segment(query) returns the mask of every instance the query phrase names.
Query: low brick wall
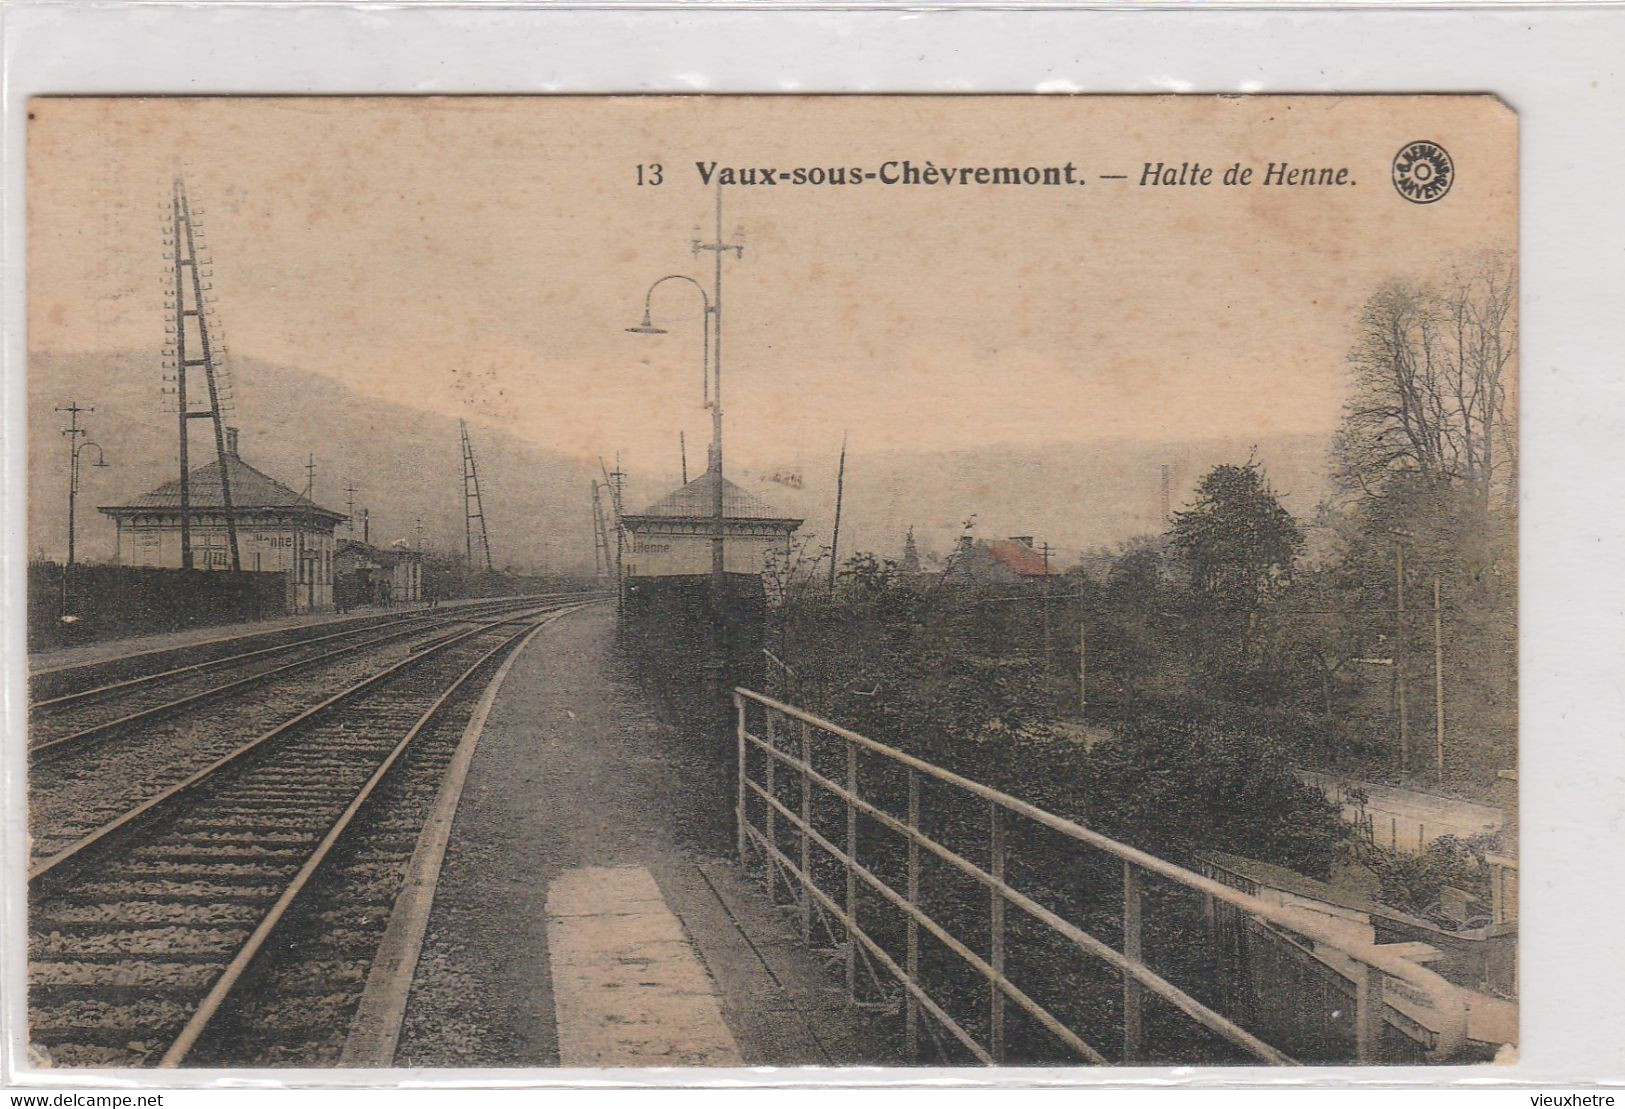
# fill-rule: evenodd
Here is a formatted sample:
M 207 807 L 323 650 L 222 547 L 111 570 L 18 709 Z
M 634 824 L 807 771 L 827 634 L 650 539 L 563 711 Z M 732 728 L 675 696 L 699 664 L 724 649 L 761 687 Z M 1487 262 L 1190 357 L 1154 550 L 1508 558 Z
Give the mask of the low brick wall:
M 104 565 L 76 565 L 68 575 L 59 563 L 33 563 L 28 570 L 28 649 L 38 651 L 109 639 L 177 631 L 193 627 L 270 619 L 287 614 L 287 576 L 284 572 L 220 571 L 139 568 Z

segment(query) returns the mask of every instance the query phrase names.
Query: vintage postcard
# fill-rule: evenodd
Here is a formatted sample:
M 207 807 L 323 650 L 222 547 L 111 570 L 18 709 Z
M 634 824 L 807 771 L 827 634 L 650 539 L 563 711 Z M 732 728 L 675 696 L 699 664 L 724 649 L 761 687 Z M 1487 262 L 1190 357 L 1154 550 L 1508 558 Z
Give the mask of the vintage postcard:
M 50 1067 L 509 1067 L 1454 1064 L 1516 1059 L 1518 1039 L 1517 604 L 1518 125 L 1492 96 L 1105 96 L 39 98 L 28 110 L 28 829 L 28 1012 L 28 1057 Z

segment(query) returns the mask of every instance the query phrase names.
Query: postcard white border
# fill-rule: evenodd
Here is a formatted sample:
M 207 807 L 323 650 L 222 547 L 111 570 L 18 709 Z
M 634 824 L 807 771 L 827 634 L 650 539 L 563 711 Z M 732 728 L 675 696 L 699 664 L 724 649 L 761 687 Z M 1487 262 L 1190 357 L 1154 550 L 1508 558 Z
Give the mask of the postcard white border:
M 796 1084 L 940 1083 L 1408 1086 L 1514 1083 L 1539 1088 L 1625 1082 L 1625 1003 L 1619 956 L 1625 897 L 1619 851 L 1625 814 L 1625 687 L 1618 662 L 1625 591 L 1625 529 L 1614 506 L 1625 459 L 1625 205 L 1618 199 L 1625 162 L 1625 9 L 1615 5 L 1329 6 L 1129 6 L 1035 10 L 1009 5 L 820 9 L 805 5 L 559 6 L 272 3 L 19 3 L 4 6 L 3 172 L 4 190 L 3 508 L 4 801 L 3 1010 L 9 1082 L 42 1087 L 107 1087 L 106 1076 L 19 1071 L 25 949 L 21 769 L 24 759 L 25 404 L 24 117 L 28 97 L 41 94 L 218 94 L 808 92 L 1018 93 L 1493 92 L 1520 113 L 1522 153 L 1522 935 L 1522 1058 L 1514 1067 L 951 1071 L 687 1072 L 676 1082 Z M 373 1085 L 401 1077 L 381 1072 L 123 1072 L 131 1086 Z M 416 1072 L 412 1081 L 503 1085 L 674 1084 L 673 1073 L 537 1071 Z

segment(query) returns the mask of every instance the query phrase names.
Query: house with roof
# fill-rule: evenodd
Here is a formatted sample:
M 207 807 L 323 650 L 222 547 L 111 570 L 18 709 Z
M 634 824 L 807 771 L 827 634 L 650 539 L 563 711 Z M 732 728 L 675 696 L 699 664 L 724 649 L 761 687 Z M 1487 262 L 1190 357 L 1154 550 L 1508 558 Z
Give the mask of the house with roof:
M 236 529 L 242 570 L 288 574 L 289 607 L 294 611 L 328 608 L 333 604 L 335 527 L 347 518 L 343 513 L 322 507 L 243 461 L 238 454 L 238 429 L 227 428 L 224 464 L 232 501 L 230 518 Z M 182 568 L 180 481 L 175 479 L 124 505 L 98 506 L 116 524 L 116 561 L 125 567 Z M 230 551 L 222 485 L 222 462 L 218 460 L 188 473 L 190 542 L 195 569 L 216 571 L 230 569 Z
M 1009 586 L 1056 577 L 1059 572 L 1036 547 L 1032 536 L 1016 536 L 999 540 L 976 540 L 963 535 L 945 574 L 944 584 L 957 585 Z
M 724 564 L 726 574 L 761 577 L 772 558 L 788 555 L 790 538 L 804 521 L 788 516 L 718 474 L 710 468 L 704 474 L 645 508 L 642 512 L 621 516 L 624 541 L 622 560 L 623 575 L 628 579 L 706 576 L 711 573 L 717 481 L 722 485 L 724 526 Z
M 334 558 L 335 597 L 341 609 L 365 605 L 387 605 L 416 602 L 423 600 L 422 576 L 423 556 L 403 539 L 396 540 L 389 547 L 377 547 L 356 539 L 343 539 L 338 542 Z

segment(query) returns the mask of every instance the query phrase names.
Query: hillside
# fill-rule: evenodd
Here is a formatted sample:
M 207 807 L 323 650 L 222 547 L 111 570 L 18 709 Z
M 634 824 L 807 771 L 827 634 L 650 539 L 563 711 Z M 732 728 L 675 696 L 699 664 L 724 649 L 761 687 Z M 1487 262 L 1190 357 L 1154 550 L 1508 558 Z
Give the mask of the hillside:
M 315 501 L 338 511 L 346 511 L 345 485 L 355 482 L 357 505 L 369 509 L 373 543 L 412 537 L 419 516 L 430 548 L 462 552 L 463 528 L 460 446 L 456 418 L 360 397 L 330 377 L 248 358 L 234 358 L 235 424 L 241 428 L 240 452 L 244 460 L 296 490 L 304 490 L 306 460 L 316 456 Z M 115 529 L 94 508 L 135 497 L 174 477 L 178 469 L 175 418 L 159 391 L 159 373 L 150 354 L 120 353 L 31 356 L 28 394 L 29 552 L 60 559 L 66 543 L 66 440 L 57 433 L 64 420 L 51 409 L 72 397 L 97 409 L 82 420 L 105 451 L 109 468 L 83 470 L 78 518 L 81 556 L 89 561 L 112 557 Z M 593 555 L 589 485 L 597 466 L 526 443 L 502 431 L 470 424 L 497 566 L 562 571 L 591 567 Z M 193 466 L 213 461 L 213 448 L 202 425 L 193 428 Z
M 1128 439 L 1048 447 L 975 446 L 932 452 L 890 450 L 883 443 L 852 442 L 849 450 L 841 545 L 843 557 L 859 549 L 899 557 L 905 531 L 913 526 L 923 555 L 947 553 L 971 515 L 979 536 L 1032 535 L 1055 546 L 1063 566 L 1083 552 L 1158 529 L 1161 465 L 1171 465 L 1171 505 L 1179 509 L 1202 474 L 1215 463 L 1244 461 L 1254 448 L 1288 509 L 1304 517 L 1324 494 L 1328 436 L 1301 435 L 1249 440 L 1158 443 Z M 343 512 L 349 481 L 359 486 L 356 504 L 370 509 L 374 542 L 411 537 L 420 516 L 428 545 L 443 551 L 462 551 L 461 467 L 456 418 L 360 397 L 328 376 L 242 357 L 234 362 L 235 414 L 244 459 L 295 489 L 304 489 L 306 458 L 316 459 L 315 500 Z M 94 507 L 134 497 L 175 476 L 174 415 L 166 413 L 150 355 L 119 353 L 33 356 L 29 386 L 29 551 L 59 558 L 65 546 L 65 444 L 53 406 L 73 397 L 96 408 L 84 421 L 108 455 L 109 469 L 85 469 L 79 517 L 82 558 L 94 560 L 112 556 L 113 529 Z M 596 463 L 545 449 L 493 428 L 471 424 L 496 563 L 529 569 L 572 570 L 593 565 L 589 483 L 600 474 Z M 766 464 L 730 457 L 728 477 L 784 511 L 804 517 L 812 549 L 830 542 L 839 443 L 832 443 L 826 457 L 788 457 Z M 629 474 L 625 506 L 634 512 L 680 482 L 678 458 L 667 472 Z M 194 465 L 211 460 L 206 435 L 194 428 Z M 704 446 L 690 444 L 691 477 L 703 466 Z

